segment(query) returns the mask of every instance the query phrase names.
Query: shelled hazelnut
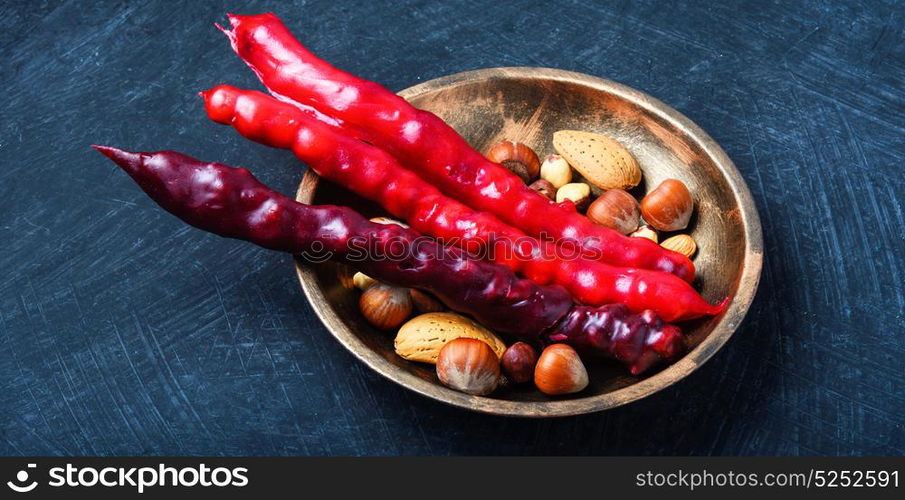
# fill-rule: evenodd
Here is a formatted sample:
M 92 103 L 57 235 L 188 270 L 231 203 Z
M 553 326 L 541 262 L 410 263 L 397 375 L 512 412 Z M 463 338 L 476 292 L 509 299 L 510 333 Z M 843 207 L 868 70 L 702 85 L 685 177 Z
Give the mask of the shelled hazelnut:
M 377 282 L 377 281 L 363 273 L 357 271 L 353 276 L 352 280 L 354 286 L 360 290 L 364 291 L 365 290 Z
M 583 183 L 570 183 L 564 185 L 557 190 L 556 197 L 557 204 L 567 200 L 572 201 L 579 212 L 583 212 L 588 206 L 590 202 L 590 186 Z
M 569 164 L 562 156 L 555 154 L 551 154 L 546 157 L 540 168 L 540 177 L 548 182 L 558 189 L 572 181 L 572 170 Z

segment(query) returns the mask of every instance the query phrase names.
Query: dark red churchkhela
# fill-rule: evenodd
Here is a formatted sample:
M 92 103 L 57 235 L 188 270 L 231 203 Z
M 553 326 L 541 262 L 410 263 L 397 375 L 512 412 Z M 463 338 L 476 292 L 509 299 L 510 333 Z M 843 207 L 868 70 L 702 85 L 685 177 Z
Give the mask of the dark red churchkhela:
M 364 138 L 398 158 L 404 165 L 451 197 L 478 211 L 490 213 L 532 236 L 580 247 L 586 257 L 600 260 L 616 266 L 657 270 L 674 274 L 690 283 L 694 277 L 694 266 L 686 256 L 668 250 L 645 238 L 628 238 L 615 231 L 595 224 L 575 210 L 571 203 L 557 204 L 538 196 L 515 175 L 472 149 L 458 133 L 434 114 L 417 109 L 382 86 L 337 69 L 317 57 L 298 42 L 273 13 L 253 16 L 228 15 L 233 30 L 224 30 L 237 54 L 250 66 L 270 91 L 281 98 L 311 107 L 367 134 Z
M 557 284 L 564 286 L 576 302 L 594 306 L 615 303 L 625 304 L 633 313 L 651 309 L 666 321 L 681 321 L 720 313 L 726 304 L 712 305 L 707 303 L 691 285 L 674 275 L 651 270 L 616 267 L 600 261 L 580 258 L 575 251 L 569 256 L 552 242 L 532 238 L 488 213 L 476 211 L 442 194 L 439 190 L 399 164 L 391 155 L 381 149 L 349 136 L 342 127 L 325 123 L 313 115 L 263 93 L 222 85 L 201 93 L 209 117 L 215 121 L 232 126 L 245 137 L 275 147 L 289 149 L 319 175 L 381 205 L 393 215 L 406 220 L 415 230 L 438 239 L 441 243 L 458 245 L 494 262 L 502 264 L 542 285 Z
M 222 236 L 246 240 L 266 248 L 318 259 L 328 256 L 343 262 L 379 280 L 401 286 L 419 288 L 433 293 L 452 309 L 470 314 L 486 326 L 500 333 L 523 338 L 569 343 L 586 352 L 614 358 L 624 363 L 633 374 L 640 374 L 657 362 L 674 358 L 683 348 L 682 334 L 677 327 L 662 323 L 653 313 L 631 314 L 624 305 L 609 305 L 597 308 L 573 305 L 567 292 L 559 286 L 540 286 L 529 280 L 517 278 L 507 267 L 476 260 L 462 250 L 443 246 L 422 237 L 416 231 L 398 226 L 372 223 L 349 208 L 333 206 L 310 206 L 299 203 L 263 185 L 247 169 L 230 167 L 217 163 L 206 163 L 176 152 L 134 153 L 108 147 L 94 147 L 124 169 L 149 196 L 165 209 L 191 225 Z

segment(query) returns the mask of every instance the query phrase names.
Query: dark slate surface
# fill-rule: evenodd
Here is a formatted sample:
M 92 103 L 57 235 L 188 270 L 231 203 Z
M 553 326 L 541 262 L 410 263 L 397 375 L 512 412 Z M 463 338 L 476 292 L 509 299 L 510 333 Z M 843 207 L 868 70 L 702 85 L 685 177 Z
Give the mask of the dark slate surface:
M 905 60 L 903 6 L 894 2 L 658 2 L 564 2 L 546 5 L 505 1 L 478 5 L 425 2 L 296 2 L 295 6 L 239 0 L 216 6 L 197 2 L 4 2 L 0 7 L 0 76 L 4 89 L 0 135 L 0 453 L 22 454 L 902 454 L 905 449 L 905 337 L 903 163 Z M 302 174 L 289 154 L 252 144 L 207 121 L 195 92 L 221 82 L 256 88 L 257 83 L 212 25 L 229 9 L 245 14 L 275 9 L 312 49 L 339 66 L 397 89 L 452 72 L 492 66 L 529 65 L 556 67 L 604 76 L 651 93 L 685 113 L 721 142 L 749 183 L 762 218 L 767 255 L 761 287 L 748 318 L 730 344 L 702 369 L 669 390 L 621 409 L 594 415 L 546 421 L 503 419 L 468 413 L 414 395 L 372 373 L 343 350 L 318 322 L 299 289 L 288 257 L 193 230 L 154 206 L 125 175 L 86 147 L 94 142 L 147 150 L 173 148 L 207 159 L 252 167 L 265 181 L 290 194 Z

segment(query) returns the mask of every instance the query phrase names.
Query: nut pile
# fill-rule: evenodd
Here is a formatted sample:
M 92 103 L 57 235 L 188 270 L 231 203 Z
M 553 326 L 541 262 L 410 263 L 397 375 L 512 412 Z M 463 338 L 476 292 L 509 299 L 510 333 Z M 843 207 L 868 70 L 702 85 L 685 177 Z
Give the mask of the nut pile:
M 576 352 L 571 347 L 561 344 L 548 346 L 539 356 L 535 347 L 521 341 L 508 346 L 498 336 L 470 318 L 448 311 L 438 299 L 423 291 L 398 287 L 377 281 L 359 272 L 354 274 L 352 282 L 361 292 L 359 303 L 360 310 L 368 323 L 381 330 L 397 330 L 393 346 L 398 356 L 410 361 L 434 364 L 439 381 L 450 388 L 474 395 L 487 395 L 502 385 L 534 383 L 542 391 L 551 395 L 567 394 L 580 391 L 588 385 L 587 373 Z
M 448 311 L 441 302 L 426 292 L 398 287 L 376 281 L 359 272 L 352 279 L 354 286 L 362 291 L 359 304 L 363 317 L 373 326 L 382 330 L 397 331 L 394 343 L 395 353 L 407 360 L 435 365 L 438 380 L 448 387 L 471 395 L 484 396 L 505 385 L 533 383 L 542 393 L 555 396 L 581 392 L 589 383 L 588 373 L 577 352 L 566 344 L 552 344 L 540 350 L 526 342 L 516 342 L 508 346 L 496 335 L 470 318 Z M 552 203 L 569 203 L 595 223 L 632 237 L 647 238 L 658 244 L 659 232 L 675 232 L 687 229 L 694 207 L 693 197 L 685 184 L 676 179 L 666 179 L 638 201 L 629 191 L 641 182 L 642 173 L 638 162 L 625 147 L 611 137 L 587 132 L 565 130 L 554 133 L 553 145 L 556 152 L 541 159 L 527 144 L 508 140 L 493 145 L 487 153 L 487 158 L 505 167 Z M 696 243 L 689 234 L 673 234 L 659 244 L 665 248 L 690 257 L 696 252 Z M 371 220 L 378 223 L 406 225 L 398 221 L 382 217 Z
M 547 155 L 540 165 L 537 178 L 521 176 L 531 188 L 556 203 L 570 202 L 593 222 L 628 236 L 646 238 L 659 243 L 659 232 L 674 232 L 686 229 L 693 213 L 694 203 L 691 193 L 682 181 L 675 179 L 665 179 L 639 201 L 628 191 L 640 184 L 642 173 L 639 163 L 629 151 L 616 140 L 601 134 L 579 131 L 563 130 L 555 133 L 552 142 L 556 153 Z M 527 157 L 534 158 L 538 157 L 527 145 L 512 141 L 505 141 L 491 147 L 489 158 L 507 168 Z M 676 234 L 660 243 L 663 247 L 690 257 L 696 252 L 696 244 L 689 234 Z M 518 174 L 529 170 L 520 168 Z M 602 193 L 594 199 L 594 192 Z

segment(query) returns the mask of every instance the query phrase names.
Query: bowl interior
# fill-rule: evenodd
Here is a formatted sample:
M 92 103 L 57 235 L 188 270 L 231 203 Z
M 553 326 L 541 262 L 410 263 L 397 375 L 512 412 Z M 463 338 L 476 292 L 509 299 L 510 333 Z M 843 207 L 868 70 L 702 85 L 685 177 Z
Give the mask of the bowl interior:
M 591 383 L 587 389 L 569 397 L 550 398 L 529 386 L 507 388 L 485 398 L 471 397 L 445 388 L 436 381 L 433 366 L 405 361 L 393 352 L 393 333 L 379 331 L 369 326 L 358 311 L 358 292 L 351 284 L 352 270 L 340 265 L 297 266 L 302 285 L 316 311 L 334 335 L 357 356 L 379 372 L 412 389 L 445 402 L 485 412 L 511 415 L 538 416 L 584 413 L 617 406 L 652 393 L 686 376 L 721 347 L 738 325 L 751 302 L 759 278 L 762 252 L 759 221 L 746 186 L 731 162 L 710 137 L 676 111 L 646 95 L 610 81 L 563 71 L 534 68 L 501 68 L 457 74 L 417 85 L 399 93 L 417 107 L 437 114 L 460 133 L 476 150 L 483 151 L 498 140 L 509 139 L 527 143 L 542 157 L 553 152 L 552 137 L 556 130 L 571 129 L 604 133 L 620 141 L 636 156 L 644 173 L 642 183 L 632 191 L 639 199 L 667 177 L 685 182 L 695 197 L 695 212 L 688 230 L 697 243 L 695 286 L 711 303 L 732 295 L 732 305 L 723 315 L 681 324 L 688 338 L 689 354 L 673 365 L 635 378 L 614 362 L 598 361 L 588 362 Z M 306 203 L 347 205 L 368 216 L 387 215 L 380 207 L 308 172 L 299 190 L 298 199 Z

